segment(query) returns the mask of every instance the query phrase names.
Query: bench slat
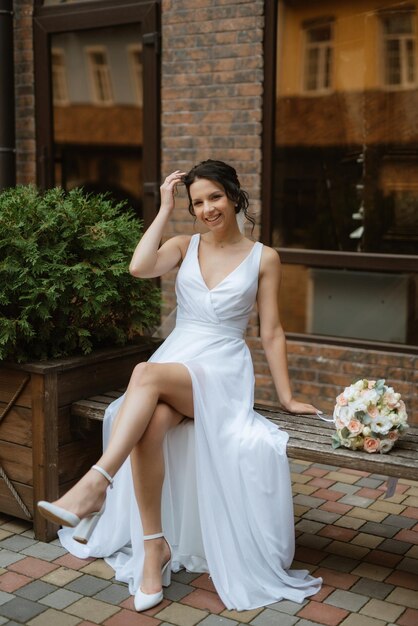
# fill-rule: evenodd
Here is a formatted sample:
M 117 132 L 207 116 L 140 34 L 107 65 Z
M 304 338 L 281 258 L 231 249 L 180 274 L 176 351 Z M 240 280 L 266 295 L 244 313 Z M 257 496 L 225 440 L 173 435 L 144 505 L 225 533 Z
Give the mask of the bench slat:
M 294 415 L 286 413 L 272 407 L 256 404 L 255 409 L 289 434 L 287 453 L 290 458 L 317 462 L 336 466 L 351 468 L 377 474 L 409 479 L 418 480 L 418 428 L 413 426 L 403 435 L 389 454 L 371 454 L 361 451 L 352 451 L 345 448 L 333 449 L 331 445 L 331 436 L 335 425 L 320 420 L 315 416 Z M 89 423 L 102 421 L 107 406 L 124 392 L 122 388 L 73 403 L 71 409 L 72 416 L 78 421 L 77 426 L 82 429 Z

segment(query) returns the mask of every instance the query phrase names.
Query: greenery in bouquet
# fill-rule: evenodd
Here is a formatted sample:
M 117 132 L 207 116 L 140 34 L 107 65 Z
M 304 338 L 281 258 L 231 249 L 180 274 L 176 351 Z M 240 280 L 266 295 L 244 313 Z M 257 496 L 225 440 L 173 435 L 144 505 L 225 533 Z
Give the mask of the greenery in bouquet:
M 74 189 L 69 192 L 56 188 L 41 192 L 32 186 L 21 186 L 0 192 L 0 360 L 23 361 L 89 353 L 93 348 L 124 344 L 159 321 L 160 292 L 152 281 L 132 278 L 128 270 L 129 261 L 142 232 L 142 225 L 131 211 L 122 203 L 116 205 L 105 195 L 86 195 L 81 189 Z
M 392 387 L 386 385 L 384 379 L 372 380 L 362 379 L 349 386 L 337 397 L 333 417 L 336 428 L 332 438 L 332 448 L 345 447 L 355 450 L 362 450 L 372 453 L 386 453 L 391 449 L 401 433 L 407 429 L 407 414 L 404 403 L 399 393 L 396 393 Z

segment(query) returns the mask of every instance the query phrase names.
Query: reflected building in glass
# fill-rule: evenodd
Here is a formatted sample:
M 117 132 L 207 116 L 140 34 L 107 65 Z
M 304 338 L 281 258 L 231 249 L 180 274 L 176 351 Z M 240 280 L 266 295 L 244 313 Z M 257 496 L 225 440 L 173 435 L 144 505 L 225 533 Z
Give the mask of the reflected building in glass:
M 55 182 L 66 189 L 82 186 L 87 192 L 109 192 L 114 200 L 126 200 L 142 218 L 142 152 L 143 138 L 142 125 L 143 95 L 142 50 L 137 25 L 121 25 L 112 27 L 56 34 L 51 37 L 51 59 L 53 106 L 53 150 Z
M 417 13 L 414 6 L 407 2 L 336 1 L 278 0 L 274 175 L 272 222 L 272 245 L 287 249 L 404 255 L 416 254 L 418 247 L 418 153 Z M 391 273 L 334 269 L 331 256 L 328 269 L 323 269 L 311 263 L 304 265 L 285 265 L 286 299 L 283 303 L 286 329 L 296 332 L 362 338 L 401 343 L 415 343 L 417 318 L 416 277 L 396 271 L 396 258 Z

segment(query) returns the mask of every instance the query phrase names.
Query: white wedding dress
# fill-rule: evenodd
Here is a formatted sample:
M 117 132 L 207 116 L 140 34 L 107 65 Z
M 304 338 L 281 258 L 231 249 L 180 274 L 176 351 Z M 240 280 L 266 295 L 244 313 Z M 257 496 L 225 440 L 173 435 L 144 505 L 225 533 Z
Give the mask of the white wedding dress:
M 154 354 L 149 361 L 183 363 L 191 374 L 195 420 L 187 419 L 168 432 L 164 444 L 166 472 L 162 500 L 163 530 L 173 549 L 173 571 L 184 568 L 192 572 L 209 572 L 220 597 L 228 609 L 252 609 L 284 599 L 300 602 L 320 589 L 322 579 L 310 576 L 306 570 L 289 570 L 294 554 L 294 527 L 291 485 L 286 450 L 288 435 L 253 410 L 254 394 L 254 373 L 250 353 L 243 336 L 256 299 L 262 244 L 257 242 L 244 260 L 213 289 L 207 288 L 201 273 L 198 258 L 199 234 L 192 237 L 176 281 L 178 307 L 176 327 Z M 143 561 L 142 527 L 133 489 L 129 458 L 115 476 L 114 488 L 107 490 L 106 509 L 87 546 L 72 541 L 72 529 L 62 529 L 59 534 L 62 545 L 77 557 L 104 557 L 114 570 L 118 580 L 127 582 L 132 595 L 139 587 Z M 104 447 L 108 440 L 112 421 L 121 403 L 121 397 L 108 406 L 104 423 Z

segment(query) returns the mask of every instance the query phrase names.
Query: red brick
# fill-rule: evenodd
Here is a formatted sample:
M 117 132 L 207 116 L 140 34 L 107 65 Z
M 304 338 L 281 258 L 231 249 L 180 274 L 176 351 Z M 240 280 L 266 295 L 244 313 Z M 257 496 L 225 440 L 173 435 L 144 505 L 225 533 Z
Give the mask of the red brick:
M 310 481 L 309 482 L 309 486 L 317 486 L 315 487 L 326 489 L 332 486 L 336 482 L 333 480 L 331 480 L 323 478 L 315 478 Z
M 418 575 L 415 575 L 408 572 L 399 571 L 395 571 L 389 575 L 385 582 L 388 583 L 414 590 L 418 590 Z
M 365 554 L 364 560 L 368 562 L 386 567 L 393 568 L 402 560 L 403 556 L 404 555 L 400 555 L 376 549 L 370 551 L 366 556 Z
M 211 579 L 209 578 L 208 574 L 202 574 L 202 575 L 195 579 L 190 583 L 193 586 L 210 591 L 216 592 L 216 590 Z
M 380 497 L 381 497 L 382 493 L 380 490 L 376 489 L 367 488 L 363 488 L 356 492 L 356 496 L 358 496 L 370 499 L 376 499 Z
M 353 507 L 349 505 L 344 504 L 337 502 L 332 501 L 328 501 L 321 505 L 319 508 L 330 512 L 337 513 L 343 515 L 349 512 Z
M 416 626 L 418 623 L 418 610 L 410 608 L 407 608 L 405 612 L 398 618 L 397 623 L 400 626 Z
M 28 557 L 8 566 L 8 569 L 33 578 L 40 578 L 45 575 L 59 567 L 57 564 L 48 562 L 32 557 Z
M 354 530 L 336 526 L 332 525 L 329 525 L 320 530 L 317 535 L 319 535 L 337 540 L 346 542 L 350 542 L 358 533 L 358 532 Z
M 335 588 L 340 589 L 347 590 L 351 588 L 359 578 L 359 577 L 351 574 L 340 572 L 326 568 L 321 567 L 314 571 L 315 577 L 322 577 L 324 583 L 328 585 L 334 586 Z
M 17 589 L 31 582 L 32 578 L 13 572 L 7 572 L 0 576 L 0 590 L 6 592 L 13 593 Z
M 302 610 L 297 613 L 297 616 L 328 626 L 336 626 L 350 613 L 346 610 L 322 603 L 313 601 L 310 601 Z
M 416 545 L 418 544 L 418 532 L 414 531 L 415 530 L 402 529 L 400 532 L 395 535 L 394 539 L 395 539 L 406 542 Z
M 314 595 L 310 597 L 310 600 L 313 600 L 317 602 L 321 602 L 327 597 L 334 591 L 335 591 L 335 587 L 333 587 L 323 584 L 319 592 Z
M 204 589 L 197 589 L 180 600 L 181 603 L 203 610 L 207 610 L 211 613 L 218 614 L 226 608 L 217 593 L 212 592 Z
M 94 561 L 94 558 L 80 559 L 70 554 L 67 554 L 60 557 L 54 561 L 54 563 L 71 569 L 77 570 L 85 566 L 89 563 Z
M 326 470 L 312 466 L 303 472 L 303 474 L 310 475 L 316 477 L 322 477 L 328 473 L 328 470 Z
M 346 495 L 345 493 L 337 491 L 330 489 L 318 489 L 320 490 L 314 492 L 312 495 L 316 497 L 330 501 L 334 501 L 338 500 Z

